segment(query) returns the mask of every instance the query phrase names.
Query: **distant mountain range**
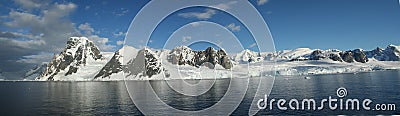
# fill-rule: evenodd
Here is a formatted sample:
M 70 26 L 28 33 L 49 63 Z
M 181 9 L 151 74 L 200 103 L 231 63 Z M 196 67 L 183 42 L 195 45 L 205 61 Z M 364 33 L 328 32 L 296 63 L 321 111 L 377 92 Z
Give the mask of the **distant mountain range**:
M 236 66 L 244 64 L 262 62 L 296 62 L 297 64 L 302 62 L 323 61 L 342 64 L 361 63 L 368 64 L 368 62 L 393 61 L 399 61 L 400 57 L 399 46 L 389 45 L 386 49 L 377 48 L 371 51 L 365 51 L 361 49 L 357 49 L 346 51 L 342 51 L 333 49 L 327 50 L 320 50 L 318 49 L 312 50 L 308 48 L 300 48 L 293 50 L 286 50 L 274 52 L 262 52 L 262 53 L 246 50 L 236 54 L 228 55 L 223 49 L 215 50 L 210 47 L 202 51 L 196 51 L 184 46 L 179 46 L 171 50 L 157 50 L 145 47 L 146 48 L 138 49 L 129 46 L 125 46 L 114 53 L 101 52 L 96 45 L 85 37 L 71 37 L 67 42 L 66 48 L 59 54 L 54 56 L 48 64 L 43 64 L 27 72 L 25 76 L 27 80 L 32 79 L 44 81 L 69 80 L 80 80 L 84 81 L 99 80 L 113 80 L 136 79 L 161 79 L 167 76 L 176 75 L 172 72 L 178 66 L 182 66 L 192 68 L 208 67 L 208 69 L 220 68 L 222 70 L 230 70 Z
M 25 80 L 33 80 L 41 75 L 47 68 L 47 63 L 43 63 L 37 66 L 25 73 L 24 77 L 22 78 Z

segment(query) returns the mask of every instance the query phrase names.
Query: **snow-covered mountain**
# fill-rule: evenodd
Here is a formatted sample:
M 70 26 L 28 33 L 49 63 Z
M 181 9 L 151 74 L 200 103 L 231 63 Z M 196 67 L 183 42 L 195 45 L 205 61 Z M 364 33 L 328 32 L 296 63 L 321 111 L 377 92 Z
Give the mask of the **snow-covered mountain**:
M 146 47 L 140 50 L 138 50 L 132 47 L 126 46 L 115 53 L 113 57 L 99 72 L 94 78 L 97 80 L 112 80 L 135 79 L 143 80 L 154 79 L 164 79 L 164 74 L 168 77 L 170 75 L 168 70 L 175 70 L 176 67 L 172 65 L 183 65 L 190 66 L 194 68 L 198 68 L 206 64 L 208 68 L 212 69 L 216 66 L 220 66 L 225 69 L 229 69 L 233 67 L 230 59 L 224 50 L 215 50 L 210 47 L 205 50 L 201 51 L 197 51 L 193 50 L 186 46 L 179 46 L 171 50 L 157 50 Z M 122 63 L 121 59 L 126 60 Z M 165 68 L 166 65 L 169 68 Z M 124 54 L 125 56 L 121 55 Z M 163 63 L 161 62 L 166 61 Z
M 89 40 L 85 37 L 71 37 L 67 42 L 66 48 L 59 54 L 54 56 L 43 73 L 38 77 L 37 76 L 36 80 L 78 80 L 91 80 L 100 69 L 104 66 L 107 61 L 107 58 L 103 56 L 103 55 L 98 48 L 93 42 Z
M 122 80 L 126 79 L 139 80 L 149 80 L 172 79 L 183 78 L 190 79 L 207 78 L 219 75 L 217 78 L 229 78 L 232 72 L 241 77 L 244 75 L 258 76 L 261 74 L 270 75 L 274 74 L 283 75 L 327 74 L 330 73 L 340 73 L 366 71 L 389 69 L 399 69 L 400 62 L 397 62 L 400 58 L 399 46 L 390 45 L 385 49 L 378 48 L 370 51 L 365 51 L 361 49 L 342 51 L 334 49 L 322 50 L 318 49 L 300 48 L 292 50 L 285 50 L 274 52 L 265 52 L 261 53 L 248 50 L 244 50 L 240 53 L 228 55 L 223 49 L 219 50 L 215 50 L 211 47 L 204 50 L 197 51 L 185 46 L 179 46 L 171 50 L 157 50 L 146 47 L 142 49 L 137 49 L 129 46 L 125 46 L 114 53 L 104 52 L 100 52 L 96 45 L 85 37 L 70 37 L 65 48 L 60 54 L 54 56 L 52 60 L 47 65 L 43 64 L 29 71 L 25 75 L 26 79 L 37 77 L 36 80 L 40 80 L 44 81 L 51 80 L 78 80 L 82 81 L 99 80 L 105 81 L 110 80 Z M 249 64 L 259 64 L 260 61 L 265 67 L 276 67 L 274 68 L 267 68 L 263 71 L 255 71 L 247 69 L 254 69 L 262 65 L 246 65 Z M 276 60 L 280 63 L 274 66 Z
M 160 53 L 159 55 L 158 51 L 154 51 L 146 47 L 140 50 L 139 50 L 135 58 L 133 58 L 127 62 L 126 66 L 124 68 L 125 77 L 132 78 L 140 79 L 141 78 L 152 78 L 153 75 L 157 75 L 162 73 L 165 69 L 163 66 L 159 57 Z
M 107 63 L 99 72 L 94 78 L 95 79 L 110 79 L 115 80 L 120 79 L 118 80 L 123 80 L 123 70 L 128 62 L 129 61 L 135 58 L 138 52 L 138 50 L 132 47 L 128 46 L 125 46 L 119 50 L 115 52 L 111 59 Z
M 400 59 L 400 46 L 390 45 L 385 49 L 383 49 L 379 48 L 379 47 L 371 51 L 366 52 L 367 57 L 370 58 L 381 61 L 399 61 Z
M 277 52 L 277 55 L 275 55 L 276 59 L 281 60 L 297 61 L 314 60 L 318 60 L 329 59 L 335 61 L 351 63 L 356 62 L 365 63 L 371 60 L 386 61 L 399 61 L 400 57 L 399 54 L 400 55 L 398 47 L 392 45 L 387 48 L 388 49 L 383 50 L 379 48 L 376 49 L 371 51 L 365 51 L 362 49 L 357 49 L 345 51 L 336 50 L 336 49 L 323 50 L 315 49 L 317 50 L 312 50 L 307 48 L 303 48 L 294 50 L 285 50 Z M 264 57 L 272 56 L 271 55 L 271 53 Z
M 240 63 L 255 62 L 259 62 L 265 59 L 261 56 L 261 53 L 255 52 L 247 49 L 245 50 L 244 50 L 241 52 L 233 56 L 233 61 L 239 62 Z
M 46 70 L 47 66 L 47 64 L 48 63 L 44 62 L 41 64 L 36 66 L 32 69 L 31 69 L 27 72 L 25 74 L 23 78 L 23 80 L 36 80 L 34 79 L 38 77 Z
M 305 57 L 305 56 L 310 54 L 314 51 L 308 48 L 296 48 L 298 49 L 290 50 L 286 50 L 278 51 L 277 54 L 278 52 L 278 57 L 280 57 L 280 59 L 290 59 L 288 60 L 295 59 L 301 59 Z

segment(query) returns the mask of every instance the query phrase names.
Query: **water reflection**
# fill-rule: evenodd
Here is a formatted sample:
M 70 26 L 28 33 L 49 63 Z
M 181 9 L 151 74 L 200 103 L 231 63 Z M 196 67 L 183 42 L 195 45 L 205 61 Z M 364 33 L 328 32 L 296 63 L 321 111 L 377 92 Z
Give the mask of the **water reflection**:
M 0 82 L 0 102 L 2 105 L 0 108 L 0 115 L 15 115 L 141 115 L 141 113 L 131 100 L 125 87 L 125 82 Z M 336 89 L 340 87 L 345 87 L 349 93 L 345 98 L 371 99 L 375 103 L 393 103 L 398 106 L 400 103 L 399 91 L 400 83 L 400 71 L 377 71 L 379 72 L 350 74 L 322 75 L 315 75 L 308 79 L 296 76 L 284 77 L 277 77 L 269 99 L 290 99 L 294 98 L 298 99 L 313 98 L 317 100 L 325 99 L 330 96 L 336 96 Z M 231 85 L 233 89 L 231 95 L 236 97 L 227 98 L 228 103 L 235 104 L 236 100 L 240 99 L 240 93 L 246 92 L 244 99 L 232 115 L 246 115 L 253 99 L 258 80 L 255 77 L 249 80 L 245 79 L 238 79 L 233 81 L 228 79 L 217 80 L 211 89 L 206 93 L 197 97 L 184 96 L 169 88 L 167 83 L 163 81 L 150 81 L 150 89 L 154 89 L 158 97 L 166 104 L 172 107 L 184 110 L 195 111 L 209 107 L 217 103 L 229 91 L 228 87 Z M 333 111 L 326 109 L 318 111 L 292 110 L 283 111 L 279 110 L 275 106 L 273 110 L 262 110 L 257 114 L 262 115 L 273 114 L 282 115 L 333 114 L 398 114 L 398 111 Z M 161 112 L 168 108 L 156 104 L 147 104 L 143 107 L 150 107 L 154 115 L 168 115 L 168 112 Z M 140 96 L 136 102 L 151 103 L 150 94 L 145 91 L 139 91 L 131 93 Z M 131 84 L 137 87 L 146 88 L 144 81 L 134 81 Z M 249 81 L 249 89 L 244 89 L 246 81 Z M 235 105 L 228 105 L 220 108 L 228 109 Z M 195 88 L 183 88 L 186 92 Z M 218 114 L 218 110 L 213 113 Z
M 249 78 L 240 79 L 237 78 L 233 79 L 222 79 L 216 80 L 216 83 L 212 86 L 210 90 L 203 94 L 198 96 L 186 96 L 183 94 L 175 91 L 166 83 L 173 83 L 175 82 L 157 81 L 127 81 L 128 91 L 133 94 L 131 97 L 138 108 L 146 114 L 155 115 L 165 114 L 170 115 L 184 115 L 193 113 L 203 115 L 207 115 L 213 114 L 220 115 L 229 113 L 233 112 L 236 108 L 241 102 L 244 96 L 248 86 Z M 208 87 L 194 86 L 190 88 L 181 88 L 185 91 L 196 91 L 198 88 L 203 89 Z M 215 81 L 213 80 L 203 80 L 206 81 Z M 175 80 L 168 80 L 171 81 L 177 81 Z
M 42 104 L 40 107 L 35 108 L 35 110 L 38 110 L 39 115 L 78 115 L 91 115 L 95 114 L 100 115 L 118 115 L 137 114 L 141 114 L 138 110 L 134 108 L 134 106 L 130 99 L 123 82 L 45 82 L 42 88 L 46 90 L 44 94 L 41 98 Z

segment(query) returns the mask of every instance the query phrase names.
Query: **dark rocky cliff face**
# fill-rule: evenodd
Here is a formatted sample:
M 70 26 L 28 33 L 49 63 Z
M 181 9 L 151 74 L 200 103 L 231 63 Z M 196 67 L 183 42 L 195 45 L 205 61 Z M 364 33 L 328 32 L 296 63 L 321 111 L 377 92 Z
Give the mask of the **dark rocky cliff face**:
M 368 59 L 364 51 L 360 49 L 356 49 L 352 51 L 353 55 L 355 61 L 359 62 L 364 63 L 368 62 Z
M 334 61 L 338 61 L 342 62 L 343 61 L 341 57 L 339 56 L 341 55 L 335 54 L 329 54 L 329 59 L 333 60 Z
M 338 53 L 340 54 L 335 53 L 319 50 L 315 50 L 309 55 L 303 56 L 307 58 L 303 59 L 293 59 L 290 61 L 295 61 L 312 60 L 316 60 L 329 59 L 335 61 L 346 62 L 350 63 L 354 62 L 358 62 L 365 63 L 369 61 L 367 56 L 365 52 L 361 49 L 354 49 L 356 50 L 351 50 Z
M 148 48 L 144 48 L 144 49 L 138 51 L 136 58 L 129 61 L 126 66 L 125 65 L 123 69 L 125 74 L 126 73 L 127 74 L 126 77 L 134 75 L 138 77 L 148 76 L 150 78 L 154 75 L 159 74 L 162 72 L 160 71 L 165 71 L 164 67 L 161 64 L 161 60 L 160 60 L 158 55 L 149 49 Z
M 214 68 L 214 66 L 218 64 L 225 68 L 225 69 L 229 69 L 233 67 L 233 66 L 230 59 L 224 50 L 214 50 L 212 47 L 208 47 L 206 50 L 202 51 L 196 51 L 190 49 L 190 48 L 183 46 L 181 46 L 174 49 L 169 53 L 168 57 L 168 61 L 174 64 L 183 65 L 189 65 L 193 66 L 198 67 L 202 66 L 205 63 L 209 63 L 213 65 L 215 65 L 210 67 L 210 68 Z
M 122 64 L 119 60 L 122 56 L 120 51 L 115 52 L 113 57 L 111 59 L 99 72 L 95 77 L 95 79 L 100 78 L 106 78 L 113 74 L 118 73 L 122 71 L 126 74 L 125 77 L 134 76 L 139 77 L 147 76 L 150 78 L 154 75 L 160 74 L 163 70 L 167 77 L 168 75 L 167 70 L 162 66 L 160 57 L 158 53 L 160 51 L 153 51 L 148 48 L 143 48 L 137 52 L 137 54 L 134 59 L 129 60 L 126 64 Z M 194 67 L 206 66 L 210 68 L 214 68 L 218 64 L 225 68 L 225 69 L 229 69 L 233 67 L 230 59 L 224 50 L 215 50 L 210 47 L 203 51 L 195 51 L 185 46 L 179 46 L 167 53 L 167 60 L 173 64 L 196 66 Z
M 346 62 L 350 63 L 354 62 L 354 60 L 353 53 L 351 51 L 347 51 L 345 52 L 341 52 L 340 55 L 344 62 Z
M 99 72 L 94 78 L 96 79 L 97 78 L 105 78 L 110 76 L 111 74 L 116 73 L 117 73 L 123 70 L 122 67 L 121 61 L 120 63 L 119 60 L 121 58 L 121 54 L 120 51 L 116 51 L 118 52 L 115 52 L 113 56 L 109 62 L 107 62 L 107 63 Z
M 373 58 L 380 61 L 400 61 L 400 55 L 399 46 L 390 45 L 385 49 L 383 49 L 379 48 L 379 47 L 371 51 L 368 51 L 365 53 L 368 58 Z
M 390 61 L 400 61 L 400 51 L 398 47 L 393 45 L 390 45 L 383 51 L 386 57 L 383 58 L 383 60 Z
M 354 62 L 358 62 L 365 63 L 369 61 L 364 51 L 360 49 L 356 49 L 352 51 L 348 50 L 350 51 L 341 52 L 340 55 L 343 60 L 344 61 L 350 63 Z
M 321 50 L 316 50 L 312 52 L 309 59 L 312 60 L 319 60 L 327 58 L 323 55 L 323 54 Z
M 368 58 L 372 58 L 381 57 L 384 55 L 383 51 L 384 50 L 378 47 L 375 49 L 370 51 L 366 51 L 365 54 L 366 54 Z M 376 58 L 379 59 L 381 58 Z

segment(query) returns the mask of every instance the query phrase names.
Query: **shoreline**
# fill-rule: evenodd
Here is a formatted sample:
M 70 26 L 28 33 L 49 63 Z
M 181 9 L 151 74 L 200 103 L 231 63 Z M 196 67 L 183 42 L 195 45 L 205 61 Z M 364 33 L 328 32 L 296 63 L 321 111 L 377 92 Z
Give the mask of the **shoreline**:
M 117 82 L 134 81 L 163 81 L 176 80 L 180 80 L 178 79 L 166 79 L 162 80 L 158 79 L 156 80 L 85 80 L 67 80 L 49 81 L 29 80 L 0 80 L 0 82 Z M 400 69 L 384 69 L 380 70 L 364 71 L 358 72 L 354 72 L 336 73 L 316 74 L 302 75 L 276 75 L 273 77 L 291 77 L 298 78 L 295 76 L 300 76 L 302 77 L 307 76 L 311 76 L 328 75 L 345 74 L 351 74 L 368 73 L 378 72 L 389 71 L 400 71 Z M 207 79 L 181 79 L 184 80 L 214 80 L 210 78 L 205 78 Z M 260 78 L 259 76 L 257 77 L 252 76 L 254 77 L 245 77 L 247 78 L 239 77 L 234 79 L 258 78 Z M 230 78 L 215 78 L 215 80 L 228 79 L 232 79 Z

